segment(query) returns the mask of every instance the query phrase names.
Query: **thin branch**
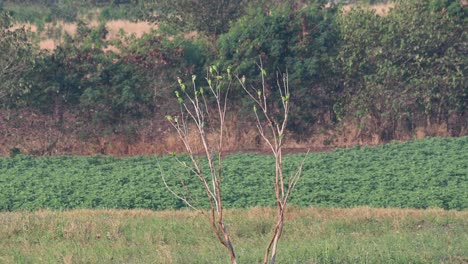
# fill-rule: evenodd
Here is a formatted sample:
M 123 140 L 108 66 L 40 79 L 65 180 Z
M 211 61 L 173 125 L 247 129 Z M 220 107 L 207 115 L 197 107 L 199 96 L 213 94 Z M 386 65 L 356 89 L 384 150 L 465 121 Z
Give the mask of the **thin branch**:
M 291 177 L 290 177 L 288 189 L 287 193 L 283 200 L 283 204 L 286 204 L 291 194 L 299 180 L 302 174 L 302 170 L 306 159 L 307 159 L 310 152 L 310 149 L 308 149 L 297 170 L 293 176 Z
M 160 172 L 161 177 L 165 186 L 168 191 L 178 199 L 182 201 L 189 207 L 194 210 L 199 210 L 191 204 L 186 198 L 179 195 L 168 185 L 163 172 L 160 164 L 158 160 L 158 165 Z
M 170 115 L 168 119 L 177 132 L 188 153 L 193 166 L 190 166 L 183 162 L 177 159 L 180 165 L 196 175 L 197 175 L 204 189 L 210 204 L 209 215 L 208 217 L 214 233 L 219 242 L 227 248 L 233 264 L 237 263 L 235 253 L 230 239 L 230 235 L 223 221 L 223 210 L 221 188 L 222 166 L 222 158 L 223 138 L 225 126 L 225 119 L 227 108 L 227 97 L 229 92 L 230 82 L 224 97 L 220 86 L 223 84 L 222 77 L 216 76 L 215 84 L 207 77 L 208 86 L 211 93 L 214 97 L 216 101 L 216 110 L 218 111 L 220 127 L 218 141 L 213 148 L 208 140 L 207 127 L 205 121 L 210 123 L 210 111 L 203 89 L 197 89 L 195 81 L 196 76 L 192 76 L 192 84 L 193 96 L 186 91 L 186 87 L 179 78 L 178 80 L 184 97 L 187 101 L 185 103 L 176 90 L 176 95 L 180 103 L 181 121 L 173 119 Z M 199 138 L 209 167 L 209 173 L 205 175 L 201 167 L 201 160 L 197 159 L 190 141 L 189 134 L 191 128 L 195 128 Z M 174 195 L 192 208 L 195 208 L 186 197 L 178 194 L 168 186 L 165 181 L 166 188 Z M 196 127 L 188 126 L 188 121 L 192 121 Z M 216 67 L 211 67 L 210 74 L 213 70 L 217 72 Z M 214 152 L 217 151 L 217 162 Z
M 277 87 L 281 98 L 282 112 L 282 118 L 281 123 L 268 108 L 268 97 L 266 91 L 265 71 L 261 59 L 258 65 L 261 72 L 261 88 L 262 92 L 257 91 L 257 97 L 246 87 L 244 77 L 241 79 L 236 76 L 243 89 L 261 110 L 266 121 L 267 128 L 264 128 L 254 105 L 254 112 L 259 133 L 270 149 L 275 158 L 275 174 L 274 189 L 277 205 L 277 222 L 273 231 L 273 235 L 265 251 L 263 262 L 265 264 L 269 262 L 270 264 L 275 263 L 278 243 L 283 231 L 284 221 L 284 215 L 287 202 L 298 181 L 300 178 L 305 160 L 309 152 L 308 152 L 295 173 L 289 177 L 288 188 L 286 189 L 283 168 L 283 156 L 282 154 L 283 144 L 290 108 L 289 100 L 290 96 L 288 77 L 287 72 L 283 75 L 277 74 Z M 250 90 L 256 90 L 253 86 Z

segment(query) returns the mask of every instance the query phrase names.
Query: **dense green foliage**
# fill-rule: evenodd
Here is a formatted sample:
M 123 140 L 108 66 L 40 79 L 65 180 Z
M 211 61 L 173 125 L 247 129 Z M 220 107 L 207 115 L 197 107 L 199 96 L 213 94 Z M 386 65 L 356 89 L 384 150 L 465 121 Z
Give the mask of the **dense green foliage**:
M 17 106 L 20 98 L 25 95 L 28 94 L 31 88 L 30 84 L 24 75 L 32 64 L 33 56 L 32 44 L 28 37 L 27 31 L 23 28 L 14 29 L 12 20 L 8 13 L 3 11 L 0 6 L 0 91 L 0 107 L 7 108 Z
M 212 236 L 211 227 L 202 215 L 189 211 L 166 211 L 160 212 L 137 210 L 79 210 L 55 212 L 41 210 L 33 212 L 0 213 L 0 258 L 2 264 L 25 263 L 36 263 L 38 259 L 45 263 L 60 263 L 69 261 L 75 263 L 164 263 L 230 263 L 223 247 Z M 277 263 L 380 263 L 384 264 L 405 263 L 463 263 L 467 256 L 468 240 L 467 211 L 380 209 L 359 208 L 355 209 L 323 209 L 313 208 L 301 209 L 289 208 L 288 219 L 278 252 Z M 225 210 L 225 219 L 236 245 L 239 263 L 261 263 L 264 245 L 270 237 L 270 231 L 274 228 L 275 210 L 267 208 Z
M 345 106 L 341 110 L 354 114 L 357 119 L 372 116 L 372 123 L 362 125 L 370 127 L 384 138 L 394 138 L 394 131 L 410 130 L 422 123 L 445 123 L 459 131 L 460 123 L 466 122 L 467 90 L 468 85 L 466 75 L 468 64 L 468 57 L 462 54 L 468 54 L 466 25 L 463 15 L 457 16 L 458 12 L 464 13 L 463 9 L 458 11 L 449 4 L 448 11 L 442 6 L 435 7 L 436 3 L 442 1 L 427 1 L 431 4 L 419 1 L 399 3 L 387 16 L 378 16 L 362 9 L 355 9 L 339 19 L 340 28 L 343 39 L 338 58 L 342 72 L 343 91 L 341 105 Z
M 243 0 L 231 0 L 227 1 L 205 0 L 194 1 L 188 0 L 181 0 L 177 1 L 167 0 L 155 1 L 154 9 L 149 9 L 148 16 L 159 21 L 168 22 L 174 26 L 184 30 L 201 32 L 216 36 L 217 35 L 226 32 L 229 28 L 229 23 L 237 18 L 243 13 L 245 4 L 253 1 Z
M 4 5 L 5 9 L 9 10 L 15 19 L 22 22 L 30 22 L 40 24 L 60 20 L 70 22 L 74 22 L 83 17 L 94 18 L 96 14 L 95 10 L 100 9 L 97 19 L 101 20 L 124 19 L 136 19 L 145 14 L 143 1 L 129 0 L 92 0 L 86 1 L 64 0 L 41 0 L 37 1 L 27 0 L 23 1 L 13 0 L 6 0 Z
M 232 25 L 229 31 L 221 36 L 218 42 L 219 54 L 219 63 L 226 67 L 231 66 L 236 73 L 250 77 L 258 75 L 259 69 L 256 65 L 261 60 L 264 68 L 268 74 L 267 85 L 268 90 L 275 91 L 277 79 L 275 72 L 288 73 L 290 86 L 293 87 L 291 130 L 306 132 L 315 121 L 326 114 L 333 111 L 333 102 L 338 99 L 333 81 L 336 73 L 332 66 L 332 61 L 336 55 L 338 47 L 338 34 L 334 19 L 338 11 L 338 7 L 327 7 L 322 3 L 314 3 L 298 10 L 292 3 L 277 6 L 274 10 L 265 10 L 261 8 L 251 9 L 249 13 Z
M 35 80 L 33 90 L 30 95 L 30 102 L 36 107 L 45 112 L 49 112 L 61 116 L 67 108 L 78 109 L 82 116 L 89 117 L 96 121 L 111 122 L 117 118 L 121 118 L 130 114 L 138 114 L 138 110 L 135 106 L 139 104 L 146 103 L 151 95 L 144 91 L 150 88 L 143 84 L 144 77 L 137 69 L 137 65 L 126 63 L 118 56 L 112 53 L 105 53 L 103 49 L 108 45 L 104 41 L 107 31 L 103 26 L 93 29 L 89 28 L 83 23 L 79 23 L 78 33 L 76 37 L 66 36 L 64 43 L 57 47 L 54 53 L 43 53 L 36 58 L 35 68 L 30 73 L 30 78 Z
M 385 145 L 378 147 L 364 147 L 325 153 L 311 154 L 304 166 L 303 174 L 290 203 L 300 206 L 350 207 L 360 206 L 418 208 L 439 207 L 447 209 L 468 209 L 468 137 L 450 139 L 436 138 L 403 143 Z M 0 158 L 0 210 L 11 211 L 22 209 L 32 210 L 42 208 L 61 209 L 84 208 L 149 208 L 158 210 L 185 207 L 182 203 L 173 197 L 164 186 L 161 176 L 160 165 L 164 176 L 176 191 L 182 191 L 186 187 L 192 191 L 191 196 L 202 205 L 206 205 L 196 177 L 192 176 L 170 156 L 160 157 L 146 157 L 118 158 L 102 156 L 88 157 L 37 157 L 17 155 L 13 158 Z M 234 154 L 224 159 L 223 198 L 226 207 L 272 206 L 274 202 L 274 193 L 271 187 L 274 173 L 274 159 L 270 156 L 247 154 Z M 285 158 L 285 168 L 295 168 L 304 155 L 290 155 Z
M 53 113 L 57 116 L 62 116 L 65 111 L 72 109 L 79 113 L 78 117 L 86 121 L 90 120 L 97 124 L 117 124 L 129 118 L 140 117 L 144 114 L 151 114 L 156 108 L 166 104 L 171 89 L 156 89 L 162 85 L 166 86 L 176 78 L 178 74 L 187 74 L 192 71 L 201 70 L 193 67 L 194 64 L 203 64 L 204 56 L 203 52 L 199 52 L 203 46 L 203 42 L 190 42 L 179 36 L 174 36 L 170 39 L 161 32 L 154 32 L 139 38 L 122 33 L 121 38 L 111 42 L 106 40 L 107 30 L 104 25 L 94 28 L 89 27 L 86 23 L 79 21 L 76 36 L 65 35 L 64 40 L 52 53 L 42 52 L 34 58 L 34 67 L 31 67 L 26 76 L 30 80 L 34 80 L 30 93 L 20 98 L 24 104 L 41 110 L 46 113 Z M 110 45 L 120 48 L 118 52 L 104 50 Z M 173 70 L 176 66 L 180 73 Z
M 268 93 L 275 93 L 276 72 L 288 72 L 292 95 L 291 122 L 288 127 L 295 132 L 308 132 L 316 125 L 323 129 L 338 127 L 346 122 L 356 124 L 361 136 L 376 136 L 383 141 L 389 141 L 401 134 L 412 134 L 417 127 L 429 127 L 434 124 L 446 126 L 452 135 L 462 135 L 468 126 L 466 106 L 468 90 L 466 80 L 467 64 L 467 12 L 455 0 L 401 1 L 384 16 L 365 8 L 357 8 L 343 13 L 338 6 L 318 0 L 305 5 L 300 1 L 257 0 L 221 1 L 203 0 L 193 7 L 184 1 L 163 1 L 155 7 L 153 1 L 83 1 L 78 4 L 70 0 L 54 1 L 45 0 L 38 4 L 55 14 L 67 14 L 53 9 L 62 7 L 75 12 L 84 6 L 87 11 L 99 7 L 101 23 L 120 12 L 129 19 L 137 17 L 149 19 L 148 12 L 156 16 L 158 29 L 139 38 L 120 34 L 115 41 L 106 38 L 107 30 L 104 23 L 95 28 L 86 27 L 78 20 L 78 34 L 74 36 L 55 36 L 63 41 L 53 52 L 32 52 L 31 39 L 18 43 L 18 50 L 31 52 L 12 52 L 21 70 L 15 71 L 16 76 L 8 79 L 9 97 L 0 97 L 3 107 L 30 107 L 57 114 L 70 109 L 81 118 L 111 125 L 124 122 L 129 118 L 153 116 L 155 111 L 168 112 L 169 98 L 177 84 L 176 77 L 203 76 L 207 66 L 215 64 L 224 69 L 231 66 L 233 74 L 244 75 L 255 87 L 259 81 L 259 71 L 256 64 L 261 60 L 268 73 L 267 87 Z M 232 109 L 249 109 L 245 92 L 235 88 L 231 98 Z M 16 5 L 28 5 L 29 1 L 7 1 L 5 5 L 11 10 Z M 41 22 L 67 20 L 56 15 Z M 129 7 L 146 11 L 131 15 L 123 12 L 133 10 Z M 18 13 L 29 10 L 20 8 L 12 14 L 18 18 Z M 26 67 L 24 61 L 31 61 L 34 66 Z M 71 20 L 77 20 L 77 15 L 71 15 Z

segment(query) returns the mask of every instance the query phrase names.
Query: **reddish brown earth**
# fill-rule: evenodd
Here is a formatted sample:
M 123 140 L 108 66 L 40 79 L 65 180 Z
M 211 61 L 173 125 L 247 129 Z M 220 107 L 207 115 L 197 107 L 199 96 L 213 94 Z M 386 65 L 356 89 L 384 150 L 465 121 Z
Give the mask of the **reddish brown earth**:
M 135 121 L 129 121 L 124 125 L 117 126 L 112 128 L 98 127 L 100 125 L 81 121 L 69 112 L 64 114 L 62 123 L 52 116 L 24 110 L 15 112 L 7 111 L 0 111 L 0 156 L 9 156 L 12 150 L 18 148 L 23 154 L 36 155 L 94 155 L 98 154 L 120 156 L 163 154 L 175 152 L 183 152 L 183 146 L 167 121 L 161 116 Z M 348 124 L 338 128 L 328 129 L 314 129 L 318 131 L 302 135 L 288 135 L 285 145 L 285 153 L 292 153 L 306 152 L 309 148 L 312 152 L 328 151 L 338 148 L 346 148 L 358 145 L 376 145 L 388 142 L 375 134 L 358 130 L 356 126 Z M 268 149 L 263 143 L 257 132 L 253 123 L 241 122 L 232 118 L 227 124 L 224 148 L 225 154 L 240 152 L 269 153 Z M 468 131 L 464 129 L 456 134 L 451 133 L 445 125 L 434 125 L 430 127 L 418 128 L 411 132 L 401 132 L 395 134 L 396 140 L 402 141 L 431 136 L 462 136 L 467 135 Z M 200 147 L 197 134 L 193 133 L 192 142 Z M 208 138 L 214 143 L 216 136 L 213 132 Z

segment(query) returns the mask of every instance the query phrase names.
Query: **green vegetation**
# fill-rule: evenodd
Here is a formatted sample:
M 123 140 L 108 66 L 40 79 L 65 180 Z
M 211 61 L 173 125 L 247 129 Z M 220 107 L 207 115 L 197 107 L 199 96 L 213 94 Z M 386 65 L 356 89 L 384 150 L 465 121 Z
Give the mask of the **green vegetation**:
M 359 7 L 343 13 L 340 7 L 321 0 L 305 5 L 295 1 L 253 0 L 222 1 L 202 0 L 196 7 L 181 1 L 163 1 L 155 6 L 153 1 L 54 1 L 44 0 L 36 3 L 52 14 L 36 23 L 43 28 L 45 22 L 54 23 L 58 20 L 77 21 L 78 33 L 72 36 L 58 34 L 61 43 L 51 52 L 39 51 L 18 53 L 15 57 L 19 66 L 30 60 L 32 66 L 21 72 L 22 78 L 10 78 L 8 86 L 1 82 L 0 93 L 12 95 L 0 97 L 0 103 L 10 109 L 29 108 L 60 116 L 57 112 L 74 111 L 83 122 L 95 121 L 113 128 L 131 119 L 153 116 L 155 112 L 163 113 L 172 111 L 169 98 L 177 84 L 176 77 L 189 80 L 192 73 L 203 77 L 208 65 L 219 65 L 221 70 L 232 66 L 232 72 L 254 82 L 259 80 L 259 71 L 255 64 L 261 58 L 270 78 L 266 80 L 268 88 L 276 86 L 275 72 L 289 72 L 290 85 L 297 91 L 291 98 L 292 111 L 289 127 L 295 132 L 309 132 L 318 125 L 322 128 L 338 128 L 344 123 L 358 124 L 361 138 L 376 136 L 383 141 L 389 141 L 402 135 L 410 135 L 417 127 L 446 126 L 452 135 L 462 135 L 468 126 L 466 109 L 467 95 L 466 75 L 468 64 L 467 54 L 466 9 L 462 9 L 456 1 L 435 0 L 427 1 L 400 1 L 385 15 L 379 15 L 371 10 Z M 139 38 L 121 33 L 113 40 L 108 39 L 104 21 L 121 15 L 128 19 L 141 18 L 158 22 L 158 29 Z M 20 12 L 26 12 L 25 17 L 35 17 L 27 9 L 13 7 L 33 5 L 32 1 L 5 1 L 5 8 L 21 21 Z M 245 94 L 237 86 L 230 101 L 233 109 L 249 109 Z M 86 15 L 77 15 L 81 9 L 100 11 L 97 19 L 101 24 L 93 29 L 81 21 Z M 32 39 L 17 45 L 29 50 Z M 35 84 L 24 94 L 20 88 L 25 84 Z M 250 115 L 240 115 L 247 120 Z
M 339 9 L 335 7 L 325 8 L 319 3 L 312 3 L 296 11 L 294 4 L 284 4 L 270 10 L 266 10 L 259 7 L 250 9 L 247 14 L 231 25 L 230 30 L 221 36 L 218 41 L 219 57 L 217 62 L 226 68 L 232 65 L 233 71 L 241 76 L 245 75 L 250 80 L 258 76 L 259 70 L 256 65 L 261 57 L 264 69 L 268 72 L 266 83 L 267 87 L 275 87 L 277 80 L 276 71 L 288 72 L 289 83 L 293 90 L 291 101 L 291 117 L 289 127 L 295 131 L 307 132 L 311 125 L 324 115 L 333 111 L 333 101 L 337 100 L 337 87 L 335 82 L 336 69 L 333 68 L 332 63 L 337 54 L 339 46 L 337 41 L 339 37 L 337 26 L 335 22 Z M 259 82 L 255 86 L 260 86 Z
M 24 78 L 25 73 L 27 73 L 32 64 L 33 51 L 31 42 L 28 38 L 28 34 L 24 28 L 14 29 L 12 18 L 5 12 L 2 11 L 0 6 L 0 84 L 0 108 L 9 108 L 13 106 L 10 102 L 15 102 L 17 98 L 28 94 L 31 88 L 31 85 L 28 80 Z
M 146 14 L 148 19 L 166 23 L 183 31 L 195 31 L 206 34 L 209 37 L 214 37 L 213 41 L 216 41 L 216 36 L 229 30 L 229 22 L 234 21 L 244 13 L 246 5 L 250 3 L 259 3 L 262 1 L 252 0 L 240 0 L 224 1 L 202 0 L 197 1 L 185 0 L 174 1 L 168 0 L 159 0 L 154 2 L 153 8 L 146 10 Z
M 468 57 L 461 55 L 467 52 L 467 47 L 461 43 L 467 40 L 466 23 L 463 19 L 463 10 L 455 10 L 452 3 L 441 10 L 441 3 L 435 8 L 436 1 L 418 2 L 401 2 L 387 16 L 381 17 L 359 8 L 351 11 L 345 16 L 340 17 L 339 22 L 343 40 L 338 58 L 342 74 L 343 89 L 341 105 L 346 106 L 341 109 L 345 113 L 353 113 L 363 126 L 377 133 L 382 138 L 394 138 L 393 132 L 409 130 L 419 124 L 444 123 L 456 130 L 467 120 L 462 118 L 466 109 L 467 95 L 466 71 L 468 66 Z M 461 16 L 457 18 L 456 12 L 461 12 Z M 365 119 L 370 116 L 373 123 Z M 455 15 L 448 15 L 452 11 Z
M 194 212 L 180 211 L 156 212 L 137 210 L 126 211 L 106 210 L 78 210 L 62 212 L 39 211 L 30 212 L 0 213 L 0 262 L 5 264 L 16 263 L 217 263 L 229 263 L 229 257 L 222 246 L 212 238 L 210 227 L 202 216 Z M 279 249 L 277 263 L 463 263 L 467 261 L 468 236 L 467 212 L 432 210 L 371 209 L 367 208 L 347 209 L 296 209 L 292 208 L 288 210 L 288 219 Z M 239 263 L 259 263 L 263 255 L 264 244 L 270 237 L 269 233 L 273 226 L 275 213 L 274 209 L 255 208 L 247 210 L 239 209 L 226 211 L 226 216 L 239 256 Z
M 311 154 L 304 165 L 302 177 L 292 197 L 291 203 L 296 206 L 345 207 L 367 206 L 376 207 L 420 208 L 468 209 L 468 137 L 451 139 L 437 138 L 373 147 L 361 147 L 327 153 Z M 158 210 L 183 208 L 184 204 L 172 196 L 164 186 L 158 166 L 160 164 L 165 177 L 174 189 L 187 187 L 195 200 L 203 195 L 196 178 L 188 174 L 171 156 L 119 158 L 102 156 L 88 157 L 37 157 L 17 155 L 13 158 L 0 158 L 0 211 L 33 210 L 44 208 L 55 209 L 96 208 L 145 208 Z M 257 206 L 273 206 L 274 194 L 271 188 L 271 177 L 274 173 L 274 159 L 270 156 L 247 154 L 236 154 L 224 158 L 223 197 L 225 207 L 238 208 Z M 296 168 L 303 155 L 298 154 L 285 156 L 285 169 Z M 179 185 L 183 180 L 184 186 Z M 183 160 L 184 156 L 178 157 Z
M 39 24 L 61 20 L 68 22 L 75 22 L 80 19 L 89 18 L 102 20 L 127 19 L 136 19 L 143 14 L 144 7 L 142 1 L 122 0 L 96 0 L 83 1 L 65 0 L 18 0 L 4 0 L 4 8 L 10 12 L 17 21 Z
M 178 78 L 200 81 L 208 68 L 231 71 L 254 86 L 265 83 L 263 94 L 277 98 L 275 72 L 287 72 L 295 94 L 282 98 L 292 104 L 289 127 L 297 134 L 315 131 L 346 130 L 349 125 L 356 125 L 357 137 L 387 141 L 412 135 L 418 127 L 444 127 L 444 134 L 464 136 L 468 128 L 467 107 L 467 9 L 462 9 L 456 0 L 398 1 L 388 13 L 358 7 L 347 11 L 325 0 L 308 1 L 244 0 L 221 1 L 119 0 L 0 0 L 0 125 L 18 127 L 24 112 L 39 111 L 51 117 L 54 128 L 64 135 L 78 128 L 83 140 L 90 136 L 98 138 L 104 133 L 128 133 L 128 141 L 136 138 L 147 117 L 171 116 L 178 104 L 171 101 Z M 59 262 L 95 262 L 226 263 L 226 257 L 197 213 L 133 211 L 89 211 L 52 212 L 39 210 L 97 209 L 185 209 L 186 205 L 171 194 L 165 184 L 177 193 L 190 191 L 188 198 L 195 207 L 208 208 L 196 178 L 171 156 L 119 158 L 106 156 L 76 157 L 67 156 L 49 157 L 23 156 L 20 143 L 9 147 L 10 158 L 0 158 L 0 263 Z M 436 208 L 463 210 L 468 209 L 468 137 L 450 139 L 435 138 L 375 147 L 360 147 L 310 155 L 303 167 L 302 178 L 290 201 L 295 207 L 287 215 L 288 221 L 278 262 L 357 263 L 439 263 L 468 261 L 466 213 L 436 209 L 424 211 L 392 209 L 311 209 L 307 207 L 360 207 Z M 274 225 L 272 208 L 239 209 L 274 205 L 273 181 L 274 158 L 266 155 L 234 154 L 223 159 L 223 202 L 228 211 L 227 220 L 241 263 L 260 262 L 263 247 Z M 139 37 L 121 31 L 111 37 L 105 22 L 112 19 L 141 19 L 158 23 L 158 29 Z M 239 87 L 233 87 L 228 109 L 239 112 L 240 122 L 249 121 L 244 111 L 252 107 Z M 298 166 L 305 154 L 286 155 L 284 167 L 288 176 Z M 53 50 L 40 50 L 46 37 L 54 40 Z M 21 27 L 24 22 L 36 23 L 37 32 L 33 33 Z M 200 107 L 208 112 L 213 101 L 208 98 Z M 179 154 L 178 160 L 189 163 L 189 156 Z M 272 103 L 270 114 L 274 116 L 277 106 Z M 16 131 L 5 129 L 7 137 Z M 380 1 L 363 0 L 367 5 Z M 231 80 L 231 75 L 216 78 Z M 40 149 L 29 153 L 46 153 Z

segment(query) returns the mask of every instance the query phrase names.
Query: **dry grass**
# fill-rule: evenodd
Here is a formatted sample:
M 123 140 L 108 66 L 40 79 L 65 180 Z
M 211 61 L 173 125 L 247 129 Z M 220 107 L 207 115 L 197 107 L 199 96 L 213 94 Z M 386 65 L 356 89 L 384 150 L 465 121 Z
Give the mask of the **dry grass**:
M 8 156 L 10 149 L 17 147 L 25 154 L 34 154 L 48 148 L 51 142 L 57 141 L 53 149 L 45 154 L 52 155 L 88 155 L 103 154 L 117 156 L 126 156 L 164 154 L 175 152 L 185 152 L 184 147 L 177 135 L 163 117 L 158 114 L 151 118 L 145 119 L 145 126 L 140 123 L 127 124 L 136 126 L 138 133 L 129 140 L 124 134 L 113 134 L 105 136 L 91 133 L 86 133 L 86 138 L 82 138 L 78 128 L 66 134 L 59 130 L 53 118 L 47 115 L 26 110 L 12 113 L 15 117 L 8 121 L 4 118 L 0 120 L 0 156 Z M 309 148 L 315 152 L 331 150 L 335 148 L 347 148 L 359 145 L 377 145 L 386 143 L 375 134 L 364 134 L 357 128 L 358 124 L 354 122 L 345 122 L 341 129 L 322 131 L 317 131 L 309 135 L 302 135 L 300 139 L 288 136 L 284 148 L 289 153 L 304 152 Z M 231 117 L 226 123 L 225 143 L 223 147 L 226 154 L 240 151 L 265 153 L 269 150 L 263 143 L 254 124 L 239 121 Z M 396 136 L 398 140 L 410 140 L 415 137 L 422 138 L 429 136 L 449 136 L 447 126 L 441 124 L 428 127 L 420 127 L 413 131 L 402 132 Z M 65 113 L 65 127 L 74 128 L 77 121 L 76 116 L 71 113 Z M 191 142 L 201 151 L 201 147 L 198 135 L 194 132 L 191 137 Z M 210 143 L 216 142 L 216 133 L 209 133 Z M 462 136 L 467 135 L 466 129 L 453 136 Z M 0 112 L 0 116 L 9 116 L 6 111 Z
M 361 207 L 345 209 L 339 208 L 293 208 L 288 209 L 287 218 L 292 221 L 306 217 L 315 217 L 331 221 L 343 219 L 351 221 L 359 221 L 371 218 L 380 219 L 386 219 L 401 220 L 409 218 L 413 218 L 414 219 L 427 217 L 429 215 L 435 215 L 443 217 L 450 217 L 454 219 L 464 220 L 466 216 L 468 220 L 468 211 L 447 211 L 442 209 L 436 208 L 423 210 L 413 209 L 383 208 L 379 208 Z M 254 218 L 260 215 L 274 213 L 268 208 L 259 208 L 260 212 L 256 212 L 254 208 L 249 212 Z
M 192 211 L 169 211 L 157 212 L 146 210 L 92 210 L 84 209 L 64 212 L 47 211 L 0 213 L 0 263 L 183 263 L 227 263 L 227 253 L 212 235 L 209 225 L 200 214 Z M 437 209 L 423 210 L 377 209 L 364 207 L 349 209 L 293 208 L 288 209 L 285 232 L 281 242 L 278 263 L 465 263 L 468 257 L 463 250 L 467 244 L 467 227 L 468 211 L 445 211 Z M 247 209 L 226 210 L 226 221 L 231 231 L 238 254 L 240 263 L 258 263 L 274 224 L 275 208 L 253 208 Z
M 146 218 L 169 219 L 175 218 L 182 219 L 197 217 L 201 216 L 201 212 L 190 210 L 177 210 L 155 211 L 144 209 L 123 210 L 111 209 L 101 209 L 97 210 L 89 209 L 76 209 L 78 210 L 61 211 L 41 210 L 30 212 L 0 212 L 0 222 L 4 228 L 3 231 L 8 231 L 9 227 L 16 228 L 21 228 L 31 223 L 32 219 L 57 219 L 71 221 L 76 221 L 88 220 L 100 217 L 108 218 L 117 221 Z M 294 221 L 298 219 L 309 218 L 318 218 L 329 221 L 340 220 L 359 221 L 370 218 L 381 219 L 397 219 L 401 220 L 410 218 L 415 219 L 421 219 L 430 216 L 445 217 L 449 217 L 454 220 L 468 221 L 468 211 L 445 210 L 437 208 L 420 210 L 416 209 L 382 208 L 361 207 L 353 208 L 305 208 L 289 207 L 286 214 L 288 221 Z M 248 209 L 225 209 L 226 215 L 237 218 L 250 219 L 273 218 L 276 214 L 276 208 L 264 207 L 255 207 Z
M 142 21 L 137 22 L 133 22 L 125 20 L 114 20 L 106 23 L 106 26 L 109 31 L 108 38 L 109 39 L 115 39 L 120 29 L 123 29 L 126 33 L 131 34 L 135 34 L 137 38 L 138 37 L 141 37 L 143 34 L 148 33 L 152 30 L 156 30 L 157 29 L 157 25 L 150 23 Z
M 142 21 L 136 22 L 129 21 L 125 20 L 114 20 L 106 22 L 106 27 L 108 31 L 107 39 L 112 40 L 116 39 L 120 31 L 123 30 L 128 34 L 133 34 L 137 37 L 140 37 L 144 34 L 157 29 L 157 25 L 147 22 Z M 77 23 L 66 23 L 62 21 L 60 21 L 53 23 L 46 23 L 40 35 L 40 39 L 39 46 L 41 49 L 52 50 L 60 43 L 60 40 L 54 39 L 49 37 L 46 32 L 55 31 L 59 31 L 61 35 L 68 34 L 72 36 L 76 35 L 77 27 Z M 15 29 L 24 27 L 34 33 L 38 33 L 38 27 L 35 25 L 27 23 L 20 23 L 11 28 Z M 89 22 L 89 26 L 96 27 L 100 24 L 96 21 Z
M 13 25 L 10 30 L 14 30 L 22 28 L 24 28 L 32 32 L 36 33 L 37 31 L 37 26 L 29 23 L 18 23 L 14 25 Z
M 51 39 L 47 39 L 39 42 L 39 48 L 43 50 L 47 50 L 51 51 L 55 49 L 55 47 L 57 47 L 59 43 L 59 41 Z
M 263 141 L 258 138 L 258 130 L 251 124 L 240 123 L 236 117 L 234 117 L 227 121 L 226 122 L 226 127 L 224 133 L 223 151 L 230 152 L 244 150 L 261 150 Z M 180 139 L 176 133 L 169 129 L 168 133 L 165 133 L 160 144 L 166 152 L 164 153 L 179 152 L 184 152 L 186 151 Z M 191 125 L 189 133 L 189 142 L 196 153 L 204 153 L 203 146 L 199 135 L 196 130 L 195 125 Z M 209 131 L 207 134 L 207 138 L 210 145 L 216 144 L 219 136 L 217 131 Z M 285 146 L 289 148 L 289 145 Z
M 388 14 L 389 10 L 395 7 L 395 3 L 388 3 L 386 4 L 366 5 L 358 5 L 360 6 L 364 8 L 366 10 L 373 10 L 375 11 L 377 15 L 386 16 L 384 15 Z M 351 4 L 343 6 L 343 10 L 346 12 L 357 6 L 356 4 Z
M 82 209 L 67 211 L 58 211 L 42 210 L 31 212 L 6 212 L 0 213 L 0 224 L 2 228 L 0 232 L 0 237 L 5 237 L 19 230 L 29 229 L 32 225 L 38 224 L 50 232 L 55 232 L 59 221 L 67 223 L 63 229 L 67 236 L 72 236 L 78 233 L 89 233 L 98 234 L 102 219 L 106 219 L 106 225 L 112 226 L 114 231 L 126 222 L 137 219 L 159 219 L 164 220 L 179 219 L 184 221 L 192 219 L 204 219 L 199 211 L 185 210 L 154 211 L 142 209 L 126 210 L 104 209 L 98 210 Z M 396 225 L 409 219 L 420 221 L 427 218 L 449 218 L 453 221 L 461 221 L 468 225 L 468 211 L 449 211 L 441 209 L 432 209 L 420 210 L 414 209 L 378 208 L 362 207 L 345 209 L 335 208 L 303 208 L 289 207 L 286 216 L 287 222 L 293 223 L 305 219 L 318 219 L 325 222 L 343 221 L 348 223 L 365 221 L 371 219 L 392 221 Z M 260 207 L 255 207 L 250 209 L 226 209 L 225 213 L 229 220 L 237 219 L 252 220 L 267 219 L 274 220 L 276 213 L 276 208 Z

